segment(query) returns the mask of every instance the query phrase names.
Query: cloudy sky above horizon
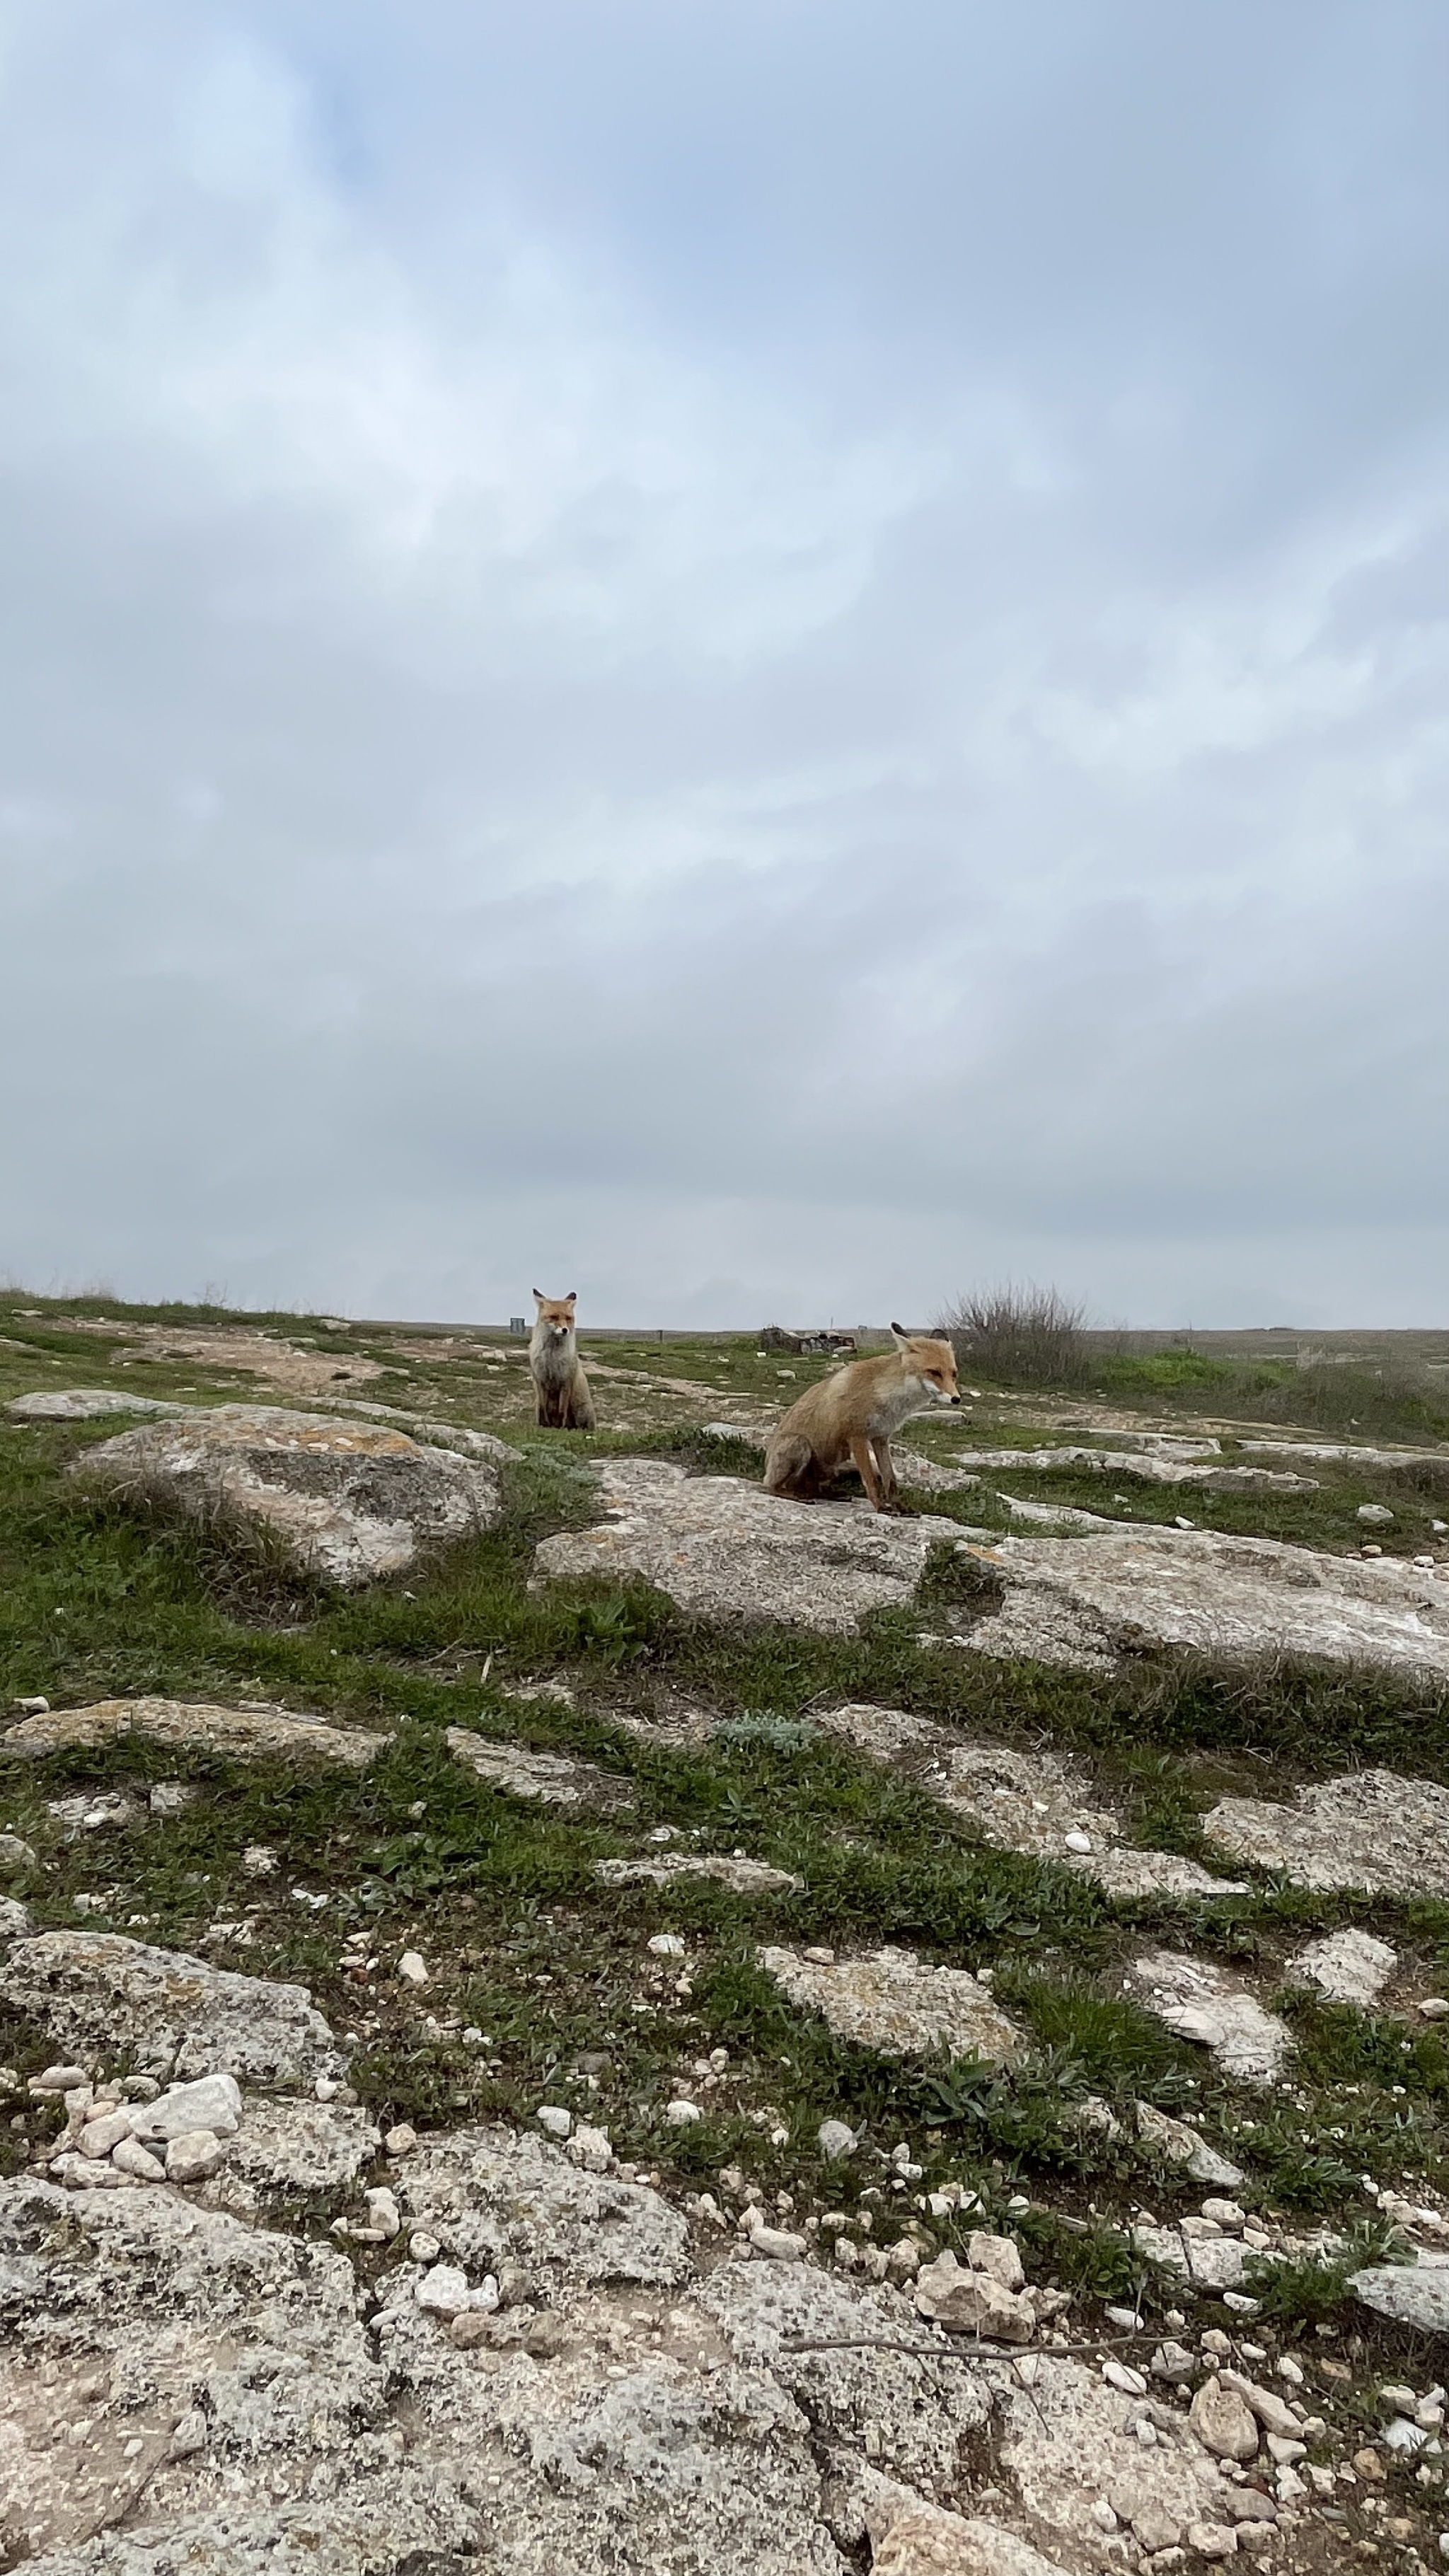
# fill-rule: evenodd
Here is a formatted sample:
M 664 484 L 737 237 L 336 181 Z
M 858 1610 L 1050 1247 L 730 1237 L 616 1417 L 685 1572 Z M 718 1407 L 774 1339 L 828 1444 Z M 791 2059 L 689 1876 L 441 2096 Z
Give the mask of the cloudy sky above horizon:
M 0 804 L 5 1100 L 0 1269 L 19 1280 L 367 1313 L 493 1319 L 575 1286 L 585 1321 L 721 1324 L 923 1316 L 971 1282 L 1050 1279 L 1107 1322 L 1332 1325 L 1449 1322 L 1445 1043 L 1449 208 L 1441 153 L 1449 23 L 1431 0 L 1290 0 L 1186 12 L 1149 0 L 735 0 L 234 0 L 12 0 L 0 10 L 0 533 L 5 549 Z

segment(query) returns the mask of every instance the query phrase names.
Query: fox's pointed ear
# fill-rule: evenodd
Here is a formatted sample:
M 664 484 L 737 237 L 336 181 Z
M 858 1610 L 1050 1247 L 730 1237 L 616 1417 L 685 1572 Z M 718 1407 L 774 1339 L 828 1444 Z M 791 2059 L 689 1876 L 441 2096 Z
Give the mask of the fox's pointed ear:
M 546 1302 L 541 1292 L 535 1289 L 532 1293 L 537 1304 L 542 1305 Z
M 892 1335 L 898 1346 L 904 1347 L 909 1343 L 910 1337 L 902 1327 L 896 1322 L 892 1321 L 889 1328 Z
M 571 1306 L 575 1304 L 577 1299 L 577 1291 L 570 1291 L 561 1302 Z

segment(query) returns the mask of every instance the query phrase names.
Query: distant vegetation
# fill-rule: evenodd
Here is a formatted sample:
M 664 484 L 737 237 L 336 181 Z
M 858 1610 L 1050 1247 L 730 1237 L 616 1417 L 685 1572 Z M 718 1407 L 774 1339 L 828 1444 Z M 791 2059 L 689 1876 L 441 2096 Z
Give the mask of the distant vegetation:
M 1007 1286 L 968 1293 L 941 1317 L 937 1328 L 952 1340 L 960 1369 L 1006 1387 L 1086 1387 L 1093 1374 L 1082 1310 L 1051 1288 Z
M 1214 1417 L 1321 1430 L 1330 1434 L 1404 1438 L 1435 1443 L 1449 1439 L 1449 1382 L 1444 1371 L 1414 1360 L 1335 1356 L 1326 1350 L 1212 1356 L 1187 1340 L 1163 1348 L 1160 1337 L 1087 1328 L 1083 1308 L 1052 1287 L 1009 1285 L 965 1294 L 939 1318 L 937 1329 L 951 1337 L 963 1375 L 995 1387 L 1097 1394 L 1149 1410 L 1187 1400 Z

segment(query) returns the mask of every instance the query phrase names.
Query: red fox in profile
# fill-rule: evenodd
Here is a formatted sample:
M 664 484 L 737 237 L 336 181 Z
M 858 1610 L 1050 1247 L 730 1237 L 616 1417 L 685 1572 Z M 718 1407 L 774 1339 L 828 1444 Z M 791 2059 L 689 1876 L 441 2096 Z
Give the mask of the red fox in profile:
M 575 1330 L 576 1291 L 559 1300 L 548 1300 L 534 1290 L 538 1311 L 529 1346 L 529 1365 L 536 1396 L 536 1418 L 539 1426 L 592 1431 L 596 1425 L 596 1415 L 586 1375 L 578 1357 Z
M 935 1406 L 960 1406 L 955 1354 L 949 1340 L 909 1335 L 892 1322 L 894 1352 L 842 1368 L 807 1390 L 787 1411 L 768 1442 L 764 1481 L 767 1492 L 802 1500 L 814 1499 L 852 1463 L 857 1469 L 872 1507 L 879 1512 L 900 1510 L 898 1481 L 890 1452 L 890 1437 L 911 1417 Z

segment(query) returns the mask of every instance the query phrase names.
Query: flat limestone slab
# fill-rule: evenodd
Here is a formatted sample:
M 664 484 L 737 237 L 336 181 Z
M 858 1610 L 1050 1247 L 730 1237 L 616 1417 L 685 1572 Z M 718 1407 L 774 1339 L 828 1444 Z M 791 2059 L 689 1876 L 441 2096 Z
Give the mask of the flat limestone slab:
M 480 1778 L 517 1796 L 560 1806 L 618 1807 L 633 1801 L 632 1782 L 578 1757 L 549 1754 L 484 1738 L 467 1729 L 448 1728 L 445 1739 L 450 1753 Z
M 610 1518 L 596 1527 L 563 1533 L 542 1541 L 536 1552 L 537 1580 L 643 1577 L 690 1613 L 719 1620 L 778 1621 L 830 1634 L 851 1634 L 867 1612 L 908 1605 L 935 1546 L 960 1542 L 960 1525 L 937 1516 L 879 1516 L 863 1503 L 802 1504 L 767 1495 L 761 1488 L 726 1477 L 692 1477 L 670 1461 L 625 1458 L 603 1462 L 598 1477 Z
M 83 1484 L 144 1503 L 164 1500 L 189 1517 L 255 1525 L 278 1540 L 296 1570 L 350 1589 L 410 1568 L 425 1550 L 457 1543 L 491 1525 L 501 1510 L 501 1488 L 494 1464 L 421 1444 L 397 1429 L 361 1421 L 293 1412 L 281 1407 L 241 1405 L 191 1411 L 182 1419 L 150 1423 L 84 1453 L 71 1467 Z
M 10 1401 L 5 1408 L 8 1418 L 17 1422 L 86 1420 L 114 1415 L 172 1416 L 184 1413 L 189 1409 L 181 1404 L 110 1389 L 45 1390 L 27 1394 Z
M 830 1961 L 813 1960 L 790 1948 L 767 1946 L 757 1952 L 758 1961 L 799 2008 L 818 2012 L 838 2036 L 895 2056 L 925 2054 L 944 2045 L 952 2056 L 978 2057 L 989 2063 L 1008 2062 L 1023 2053 L 1025 2038 L 969 1972 L 926 1964 L 913 1953 L 889 1947 L 867 1956 Z
M 341 2055 L 328 2024 L 312 2006 L 308 1989 L 219 1970 L 189 1954 L 160 1949 L 111 1933 L 52 1930 L 16 1944 L 0 1972 L 0 1997 L 41 2024 L 61 2057 L 91 2071 L 133 2052 L 142 2070 L 185 2079 L 215 2071 L 229 2072 L 243 2085 L 300 2085 L 341 2071 Z
M 1449 1897 L 1449 1788 L 1382 1770 L 1368 1770 L 1301 1788 L 1292 1806 L 1235 1797 L 1223 1800 L 1204 1818 L 1204 1836 L 1259 1868 L 1284 1874 L 1295 1884 L 1318 1890 L 1350 1889 L 1395 1896 Z
M 989 1546 L 973 1542 L 970 1554 L 997 1574 L 1007 1591 L 1003 1611 L 974 1626 L 962 1642 L 976 1651 L 1069 1658 L 1073 1639 L 1081 1655 L 1108 1655 L 1145 1644 L 1182 1647 L 1232 1657 L 1287 1653 L 1449 1679 L 1449 1577 L 1396 1560 L 1344 1558 L 1279 1542 L 1200 1531 L 1120 1527 L 1087 1535 L 1052 1538 L 1011 1534 Z M 1056 1629 L 1043 1625 L 1042 1611 L 1055 1614 Z
M 1226 2075 L 1261 2087 L 1274 2082 L 1293 2046 L 1287 2026 L 1213 1963 L 1170 1951 L 1159 1951 L 1136 1961 L 1131 1978 L 1147 2007 L 1179 2036 L 1206 2047 Z
M 1317 1491 L 1317 1479 L 1262 1468 L 1225 1465 L 1191 1455 L 1196 1444 L 1184 1444 L 1170 1455 L 1157 1451 L 1109 1451 L 1083 1446 L 1064 1446 L 1028 1451 L 1004 1449 L 959 1452 L 956 1466 L 969 1470 L 1016 1468 L 1036 1472 L 1069 1469 L 1164 1485 L 1192 1485 L 1215 1491 Z
M 1383 1987 L 1399 1962 L 1393 1947 L 1352 1926 L 1309 1943 L 1289 1964 L 1292 1973 L 1318 1988 L 1327 2000 L 1369 2010 L 1377 2003 Z
M 1120 1841 L 1116 1817 L 1091 1801 L 1072 1764 L 1045 1750 L 1026 1755 L 1007 1747 L 970 1743 L 942 1727 L 902 1711 L 858 1703 L 819 1714 L 814 1723 L 856 1751 L 890 1765 L 951 1811 L 973 1824 L 993 1847 L 1070 1868 L 1119 1896 L 1177 1895 L 1214 1897 L 1245 1892 L 1245 1883 L 1216 1878 L 1195 1862 L 1176 1854 L 1137 1849 Z M 1073 1848 L 1067 1837 L 1086 1838 L 1089 1849 Z
M 663 1887 L 683 1878 L 696 1877 L 716 1881 L 738 1895 L 799 1893 L 805 1883 L 795 1874 L 752 1859 L 726 1855 L 662 1854 L 636 1858 L 605 1859 L 595 1863 L 595 1874 L 606 1886 L 648 1882 Z
M 204 1750 L 244 1761 L 272 1757 L 326 1760 L 362 1769 L 387 1745 L 388 1737 L 335 1726 L 318 1717 L 262 1707 L 233 1708 L 159 1698 L 109 1700 L 70 1710 L 54 1710 L 27 1719 L 0 1735 L 0 1750 L 36 1760 L 59 1750 L 94 1747 L 132 1735 L 182 1751 Z

